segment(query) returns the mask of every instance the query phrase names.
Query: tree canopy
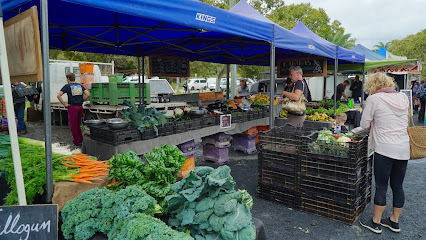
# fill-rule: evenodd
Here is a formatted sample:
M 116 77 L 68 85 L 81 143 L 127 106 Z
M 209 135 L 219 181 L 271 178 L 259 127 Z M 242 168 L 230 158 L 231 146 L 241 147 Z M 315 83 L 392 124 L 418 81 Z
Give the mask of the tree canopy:
M 415 34 L 410 35 L 401 40 L 392 40 L 391 45 L 391 50 L 392 54 L 403 56 L 407 56 L 407 58 L 412 59 L 417 59 L 425 64 L 426 60 L 426 29 L 423 30 Z M 423 67 L 422 73 L 422 77 L 426 77 L 426 67 Z

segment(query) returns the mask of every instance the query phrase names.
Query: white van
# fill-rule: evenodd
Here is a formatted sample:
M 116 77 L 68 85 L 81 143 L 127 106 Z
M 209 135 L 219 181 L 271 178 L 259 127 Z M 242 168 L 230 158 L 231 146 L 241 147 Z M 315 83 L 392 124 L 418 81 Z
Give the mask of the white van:
M 193 90 L 206 90 L 208 88 L 207 79 L 199 78 L 201 79 L 189 79 L 188 82 L 188 89 Z

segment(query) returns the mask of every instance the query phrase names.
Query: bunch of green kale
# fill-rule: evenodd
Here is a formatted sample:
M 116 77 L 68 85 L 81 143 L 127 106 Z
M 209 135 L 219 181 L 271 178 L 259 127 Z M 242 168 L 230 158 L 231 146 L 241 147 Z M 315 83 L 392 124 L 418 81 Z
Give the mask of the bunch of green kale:
M 252 204 L 252 199 L 246 191 L 235 191 L 235 182 L 230 173 L 231 169 L 227 166 L 222 166 L 216 169 L 209 167 L 196 167 L 189 175 L 179 182 L 172 185 L 172 189 L 176 194 L 166 197 L 169 205 L 169 226 L 173 227 L 180 231 L 184 232 L 189 230 L 192 236 L 198 240 L 220 239 L 227 240 L 232 240 L 237 239 L 246 240 L 255 239 L 256 235 L 256 231 L 252 221 L 252 217 L 250 211 Z

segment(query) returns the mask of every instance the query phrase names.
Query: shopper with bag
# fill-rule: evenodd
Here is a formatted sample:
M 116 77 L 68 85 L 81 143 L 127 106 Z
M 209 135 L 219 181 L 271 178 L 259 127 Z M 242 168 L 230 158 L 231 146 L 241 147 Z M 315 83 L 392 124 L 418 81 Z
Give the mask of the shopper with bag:
M 306 102 L 307 102 L 309 92 L 307 84 L 303 80 L 303 69 L 299 66 L 292 66 L 290 69 L 290 78 L 294 85 L 293 91 L 289 92 L 283 91 L 281 95 L 282 108 L 288 112 L 288 118 L 287 122 L 292 125 L 298 127 L 302 127 L 305 119 Z
M 369 94 L 364 107 L 361 120 L 361 126 L 351 131 L 356 133 L 366 130 L 370 130 L 369 149 L 374 149 L 374 177 L 376 185 L 374 200 L 373 218 L 366 221 L 360 221 L 361 225 L 378 234 L 382 232 L 382 226 L 386 227 L 395 232 L 400 232 L 399 221 L 399 217 L 405 202 L 403 183 L 407 167 L 407 163 L 410 158 L 410 147 L 409 136 L 407 132 L 409 108 L 409 102 L 406 94 L 395 91 L 395 85 L 392 78 L 383 73 L 377 73 L 369 76 L 368 80 L 366 80 L 364 88 Z M 386 218 L 382 219 L 382 215 L 386 207 L 386 194 L 389 180 L 393 195 L 393 210 L 391 216 Z

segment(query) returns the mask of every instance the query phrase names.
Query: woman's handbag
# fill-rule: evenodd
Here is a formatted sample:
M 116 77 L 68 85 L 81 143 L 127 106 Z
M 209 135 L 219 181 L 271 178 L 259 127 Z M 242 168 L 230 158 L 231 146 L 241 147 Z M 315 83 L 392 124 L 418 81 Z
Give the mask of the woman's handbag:
M 302 80 L 303 88 L 302 94 L 298 101 L 291 100 L 287 98 L 284 98 L 283 101 L 282 105 L 282 109 L 285 110 L 290 113 L 296 115 L 304 115 L 306 110 L 306 103 L 308 102 L 304 96 L 304 89 L 305 85 L 304 84 Z M 294 93 L 294 89 L 293 87 L 293 91 Z
M 411 114 L 411 110 L 409 108 L 409 119 L 411 119 L 411 127 L 409 121 L 409 125 L 407 129 L 410 140 L 410 159 L 416 159 L 425 158 L 426 156 L 426 126 L 416 126 L 415 127 L 413 118 Z

